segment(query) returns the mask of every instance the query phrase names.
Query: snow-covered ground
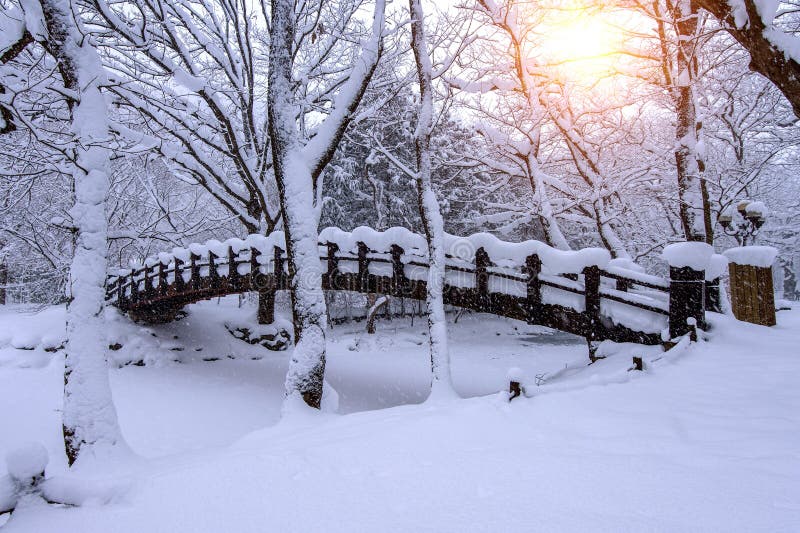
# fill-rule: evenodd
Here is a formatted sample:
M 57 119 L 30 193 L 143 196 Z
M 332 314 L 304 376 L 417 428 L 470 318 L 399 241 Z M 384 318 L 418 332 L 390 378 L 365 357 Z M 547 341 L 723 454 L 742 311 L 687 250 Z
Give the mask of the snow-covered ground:
M 661 355 L 659 349 L 634 346 L 603 347 L 610 356 L 589 367 L 585 342 L 575 337 L 485 315 L 466 315 L 450 326 L 454 381 L 462 400 L 423 405 L 430 377 L 423 320 L 380 322 L 377 336 L 363 334 L 363 324 L 336 326 L 329 338 L 327 379 L 339 394 L 339 413 L 279 420 L 288 352 L 271 352 L 232 338 L 223 325 L 251 320 L 253 308 L 238 309 L 235 298 L 192 305 L 186 319 L 163 326 L 139 327 L 120 317 L 110 326 L 110 340 L 123 346 L 113 353 L 112 385 L 123 431 L 136 456 L 111 469 L 66 473 L 60 434 L 60 404 L 63 356 L 43 350 L 59 346 L 64 309 L 0 308 L 0 455 L 31 439 L 45 444 L 51 455 L 47 474 L 70 490 L 96 495 L 80 507 L 35 506 L 18 509 L 3 530 L 28 532 L 323 531 L 799 531 L 800 522 L 800 310 L 780 312 L 778 326 L 764 329 L 715 314 L 707 341 Z M 531 396 L 508 403 L 496 392 L 506 387 L 509 367 L 522 368 Z M 646 372 L 629 372 L 632 354 L 645 356 Z

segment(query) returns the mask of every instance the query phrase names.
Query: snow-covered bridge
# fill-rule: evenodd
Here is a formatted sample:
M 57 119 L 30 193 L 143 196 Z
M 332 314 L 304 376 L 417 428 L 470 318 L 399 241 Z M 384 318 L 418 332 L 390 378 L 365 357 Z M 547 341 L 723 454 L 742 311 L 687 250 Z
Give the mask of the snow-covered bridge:
M 466 237 L 447 236 L 446 282 L 443 291 L 445 304 L 538 324 L 582 336 L 590 341 L 603 340 L 656 344 L 687 332 L 693 319 L 702 326 L 706 302 L 713 307 L 716 283 L 706 281 L 705 272 L 686 267 L 670 267 L 670 280 L 638 272 L 626 261 L 612 260 L 606 250 L 595 248 L 570 251 L 557 250 L 539 241 L 504 242 L 489 234 L 481 233 Z M 262 322 L 272 321 L 275 291 L 289 289 L 290 275 L 286 267 L 284 234 L 276 231 L 268 236 L 251 235 L 245 239 L 214 240 L 162 253 L 133 268 L 123 269 L 108 278 L 107 300 L 139 321 L 160 322 L 172 320 L 184 305 L 205 299 L 236 293 L 255 291 L 265 294 L 266 309 L 262 309 Z M 350 232 L 328 227 L 319 234 L 320 270 L 312 275 L 321 275 L 323 289 L 376 293 L 425 300 L 428 276 L 427 244 L 424 237 L 399 226 L 382 232 L 361 226 Z

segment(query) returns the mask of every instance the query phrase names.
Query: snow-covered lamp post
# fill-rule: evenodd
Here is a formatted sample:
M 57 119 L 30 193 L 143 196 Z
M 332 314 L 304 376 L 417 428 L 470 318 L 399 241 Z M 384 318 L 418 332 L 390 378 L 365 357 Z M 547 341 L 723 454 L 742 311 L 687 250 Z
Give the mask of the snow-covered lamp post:
M 756 202 L 747 200 L 743 200 L 738 202 L 735 212 L 731 206 L 722 211 L 718 220 L 725 234 L 734 237 L 741 246 L 746 246 L 749 240 L 754 240 L 760 229 L 766 221 L 767 209 L 763 202 Z

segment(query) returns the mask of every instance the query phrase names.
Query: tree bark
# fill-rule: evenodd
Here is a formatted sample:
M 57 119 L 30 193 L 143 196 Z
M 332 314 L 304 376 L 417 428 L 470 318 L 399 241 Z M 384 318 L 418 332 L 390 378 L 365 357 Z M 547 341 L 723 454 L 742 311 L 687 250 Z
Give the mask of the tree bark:
M 694 0 L 696 6 L 705 9 L 719 20 L 723 28 L 739 42 L 750 54 L 750 69 L 768 78 L 784 95 L 791 104 L 796 116 L 800 117 L 800 63 L 782 50 L 774 36 L 798 40 L 795 36 L 781 35 L 781 30 L 765 26 L 759 14 L 754 0 L 740 0 L 745 7 L 748 21 L 740 27 L 736 24 L 730 2 L 723 0 Z

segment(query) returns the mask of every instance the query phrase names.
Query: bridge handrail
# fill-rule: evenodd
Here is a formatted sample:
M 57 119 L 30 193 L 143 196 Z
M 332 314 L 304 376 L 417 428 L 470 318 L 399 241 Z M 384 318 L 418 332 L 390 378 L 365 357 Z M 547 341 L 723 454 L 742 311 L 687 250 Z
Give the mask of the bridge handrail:
M 248 275 L 237 271 L 239 266 L 246 264 L 252 268 L 254 264 L 253 254 L 257 256 L 268 255 L 256 247 L 240 247 L 237 251 L 229 244 L 227 258 L 209 249 L 205 257 L 190 253 L 190 263 L 179 258 L 177 254 L 159 254 L 158 259 L 149 259 L 145 264 L 110 275 L 107 282 L 107 297 L 112 303 L 119 298 L 120 290 L 124 298 L 129 295 L 135 284 L 136 292 L 162 288 L 162 280 L 167 280 L 178 272 L 183 276 L 185 272 L 190 271 L 188 282 L 192 279 L 191 269 L 198 271 L 214 266 L 216 271 L 222 266 L 228 269 L 228 276 L 232 266 L 239 276 Z M 616 290 L 598 287 L 598 296 L 613 301 L 658 314 L 669 315 L 669 309 L 656 299 L 627 291 L 636 286 L 660 292 L 669 295 L 669 282 L 653 276 L 638 274 L 629 276 L 597 268 L 598 277 L 613 280 L 616 284 Z M 475 275 L 483 271 L 488 278 L 497 278 L 525 284 L 530 283 L 532 279 L 526 274 L 524 265 L 500 266 L 484 258 L 484 264 L 478 265 L 478 257 L 486 255 L 476 251 L 474 263 L 468 266 L 464 258 L 447 253 L 446 270 Z M 541 285 L 575 294 L 586 296 L 586 285 L 578 280 L 578 274 L 548 274 L 540 271 L 534 279 Z M 391 252 L 367 248 L 365 258 L 368 263 L 392 264 L 395 259 L 385 256 Z M 421 254 L 403 254 L 402 266 L 428 267 Z M 333 260 L 360 262 L 359 255 L 347 251 L 334 254 Z M 321 253 L 320 260 L 326 263 L 332 259 L 328 253 Z M 275 260 L 269 259 L 265 263 L 257 262 L 260 267 L 266 267 Z M 533 254 L 529 259 L 541 262 L 537 255 Z M 327 248 L 327 242 L 320 242 L 318 246 Z M 211 271 L 201 277 L 211 276 Z M 500 294 L 509 294 L 501 290 Z

